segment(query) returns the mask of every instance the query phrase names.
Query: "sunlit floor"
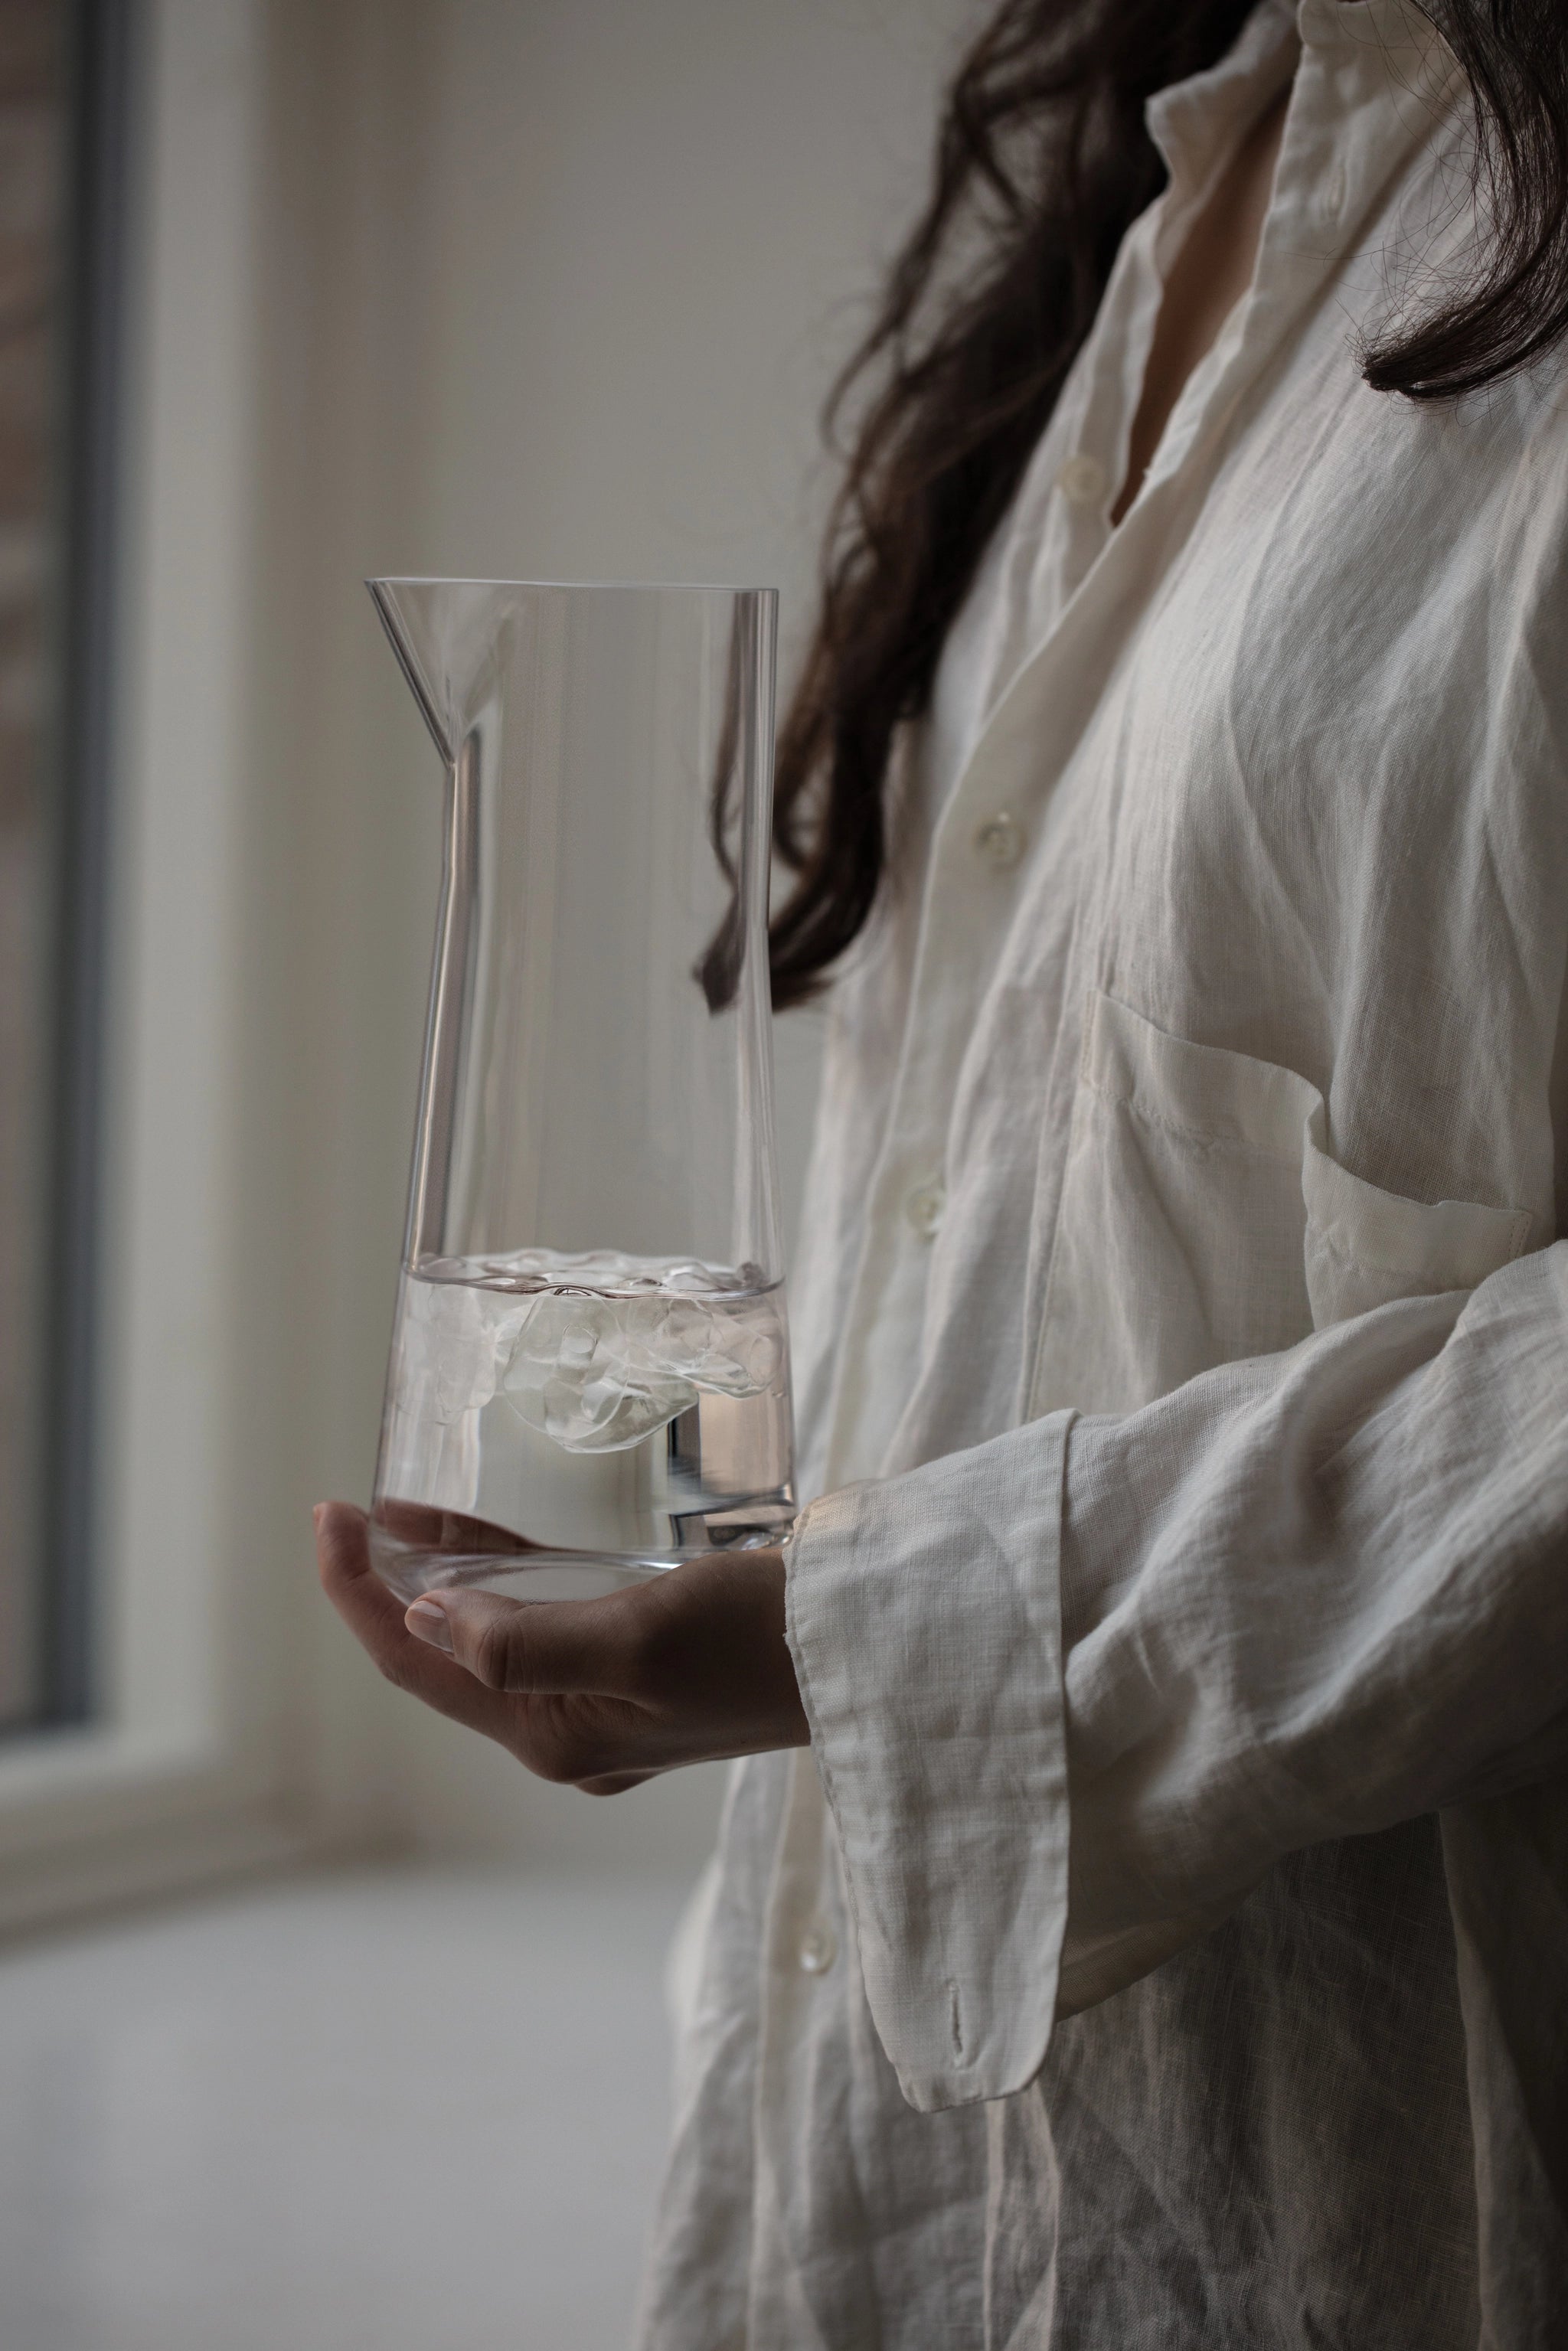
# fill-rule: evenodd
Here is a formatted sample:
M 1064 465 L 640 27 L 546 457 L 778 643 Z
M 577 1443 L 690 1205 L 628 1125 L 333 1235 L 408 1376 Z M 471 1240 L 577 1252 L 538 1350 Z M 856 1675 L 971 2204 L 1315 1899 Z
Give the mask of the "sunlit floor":
M 5 2351 L 621 2351 L 632 2323 L 639 2256 L 666 2130 L 668 2053 L 660 1967 L 682 1896 L 666 1884 L 391 1870 L 293 1883 L 0 1953 L 0 2343 Z

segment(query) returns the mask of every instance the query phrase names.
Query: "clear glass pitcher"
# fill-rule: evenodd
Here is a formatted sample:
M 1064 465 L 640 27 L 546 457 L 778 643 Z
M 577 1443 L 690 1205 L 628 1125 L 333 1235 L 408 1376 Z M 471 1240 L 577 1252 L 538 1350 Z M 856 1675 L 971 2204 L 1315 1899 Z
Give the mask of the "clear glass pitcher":
M 457 1583 L 532 1598 L 592 1596 L 714 1549 L 779 1541 L 794 1516 L 791 1402 L 777 1191 L 767 945 L 776 601 L 773 590 L 384 579 L 368 584 L 446 770 L 444 865 L 404 1250 L 371 1517 L 373 1561 L 400 1597 Z

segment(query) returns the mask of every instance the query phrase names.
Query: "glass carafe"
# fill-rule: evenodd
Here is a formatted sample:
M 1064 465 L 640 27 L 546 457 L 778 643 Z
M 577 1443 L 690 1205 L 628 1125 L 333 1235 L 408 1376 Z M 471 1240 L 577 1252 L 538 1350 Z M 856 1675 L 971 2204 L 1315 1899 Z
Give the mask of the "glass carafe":
M 591 1597 L 713 1549 L 779 1541 L 794 1516 L 791 1404 L 777 1192 L 767 946 L 776 598 L 773 590 L 384 579 L 369 584 L 445 770 L 444 864 L 406 1233 L 371 1518 L 376 1569 L 401 1597 L 458 1583 L 526 1598 Z

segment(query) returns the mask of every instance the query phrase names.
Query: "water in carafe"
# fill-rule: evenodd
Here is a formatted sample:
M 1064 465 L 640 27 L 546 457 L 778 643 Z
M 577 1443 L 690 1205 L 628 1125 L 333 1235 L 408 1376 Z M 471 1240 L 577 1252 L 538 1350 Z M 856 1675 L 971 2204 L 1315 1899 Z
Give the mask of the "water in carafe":
M 759 1270 L 533 1249 L 486 1260 L 433 1260 L 403 1274 L 386 1408 L 382 1486 L 372 1525 L 378 1563 L 387 1581 L 408 1600 L 434 1585 L 470 1581 L 522 1597 L 590 1596 L 713 1549 L 779 1541 L 793 1516 L 788 1337 L 780 1284 L 758 1280 Z

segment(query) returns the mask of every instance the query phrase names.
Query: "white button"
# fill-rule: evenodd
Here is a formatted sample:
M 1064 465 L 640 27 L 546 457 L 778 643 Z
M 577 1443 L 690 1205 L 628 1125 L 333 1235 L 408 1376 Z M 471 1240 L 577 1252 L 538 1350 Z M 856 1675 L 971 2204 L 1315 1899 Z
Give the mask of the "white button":
M 971 843 L 979 857 L 996 870 L 1006 871 L 1017 865 L 1023 852 L 1026 837 L 1022 826 L 1010 812 L 1001 810 L 987 819 L 975 830 Z
M 818 1922 L 808 1928 L 802 1936 L 798 1953 L 799 1964 L 802 1971 L 813 1975 L 821 1974 L 831 1968 L 837 1954 L 837 1941 L 831 1929 L 824 1924 Z
M 904 1215 L 912 1228 L 924 1238 L 932 1238 L 941 1225 L 946 1204 L 945 1184 L 939 1176 L 918 1186 L 909 1193 L 904 1203 Z
M 1337 218 L 1344 204 L 1346 193 L 1346 180 L 1343 165 L 1336 161 L 1328 172 L 1319 193 L 1319 206 L 1323 217 L 1331 219 Z
M 1104 469 L 1094 458 L 1083 453 L 1075 453 L 1065 460 L 1057 475 L 1057 483 L 1065 497 L 1072 504 L 1089 506 L 1099 502 L 1106 493 L 1107 482 Z

